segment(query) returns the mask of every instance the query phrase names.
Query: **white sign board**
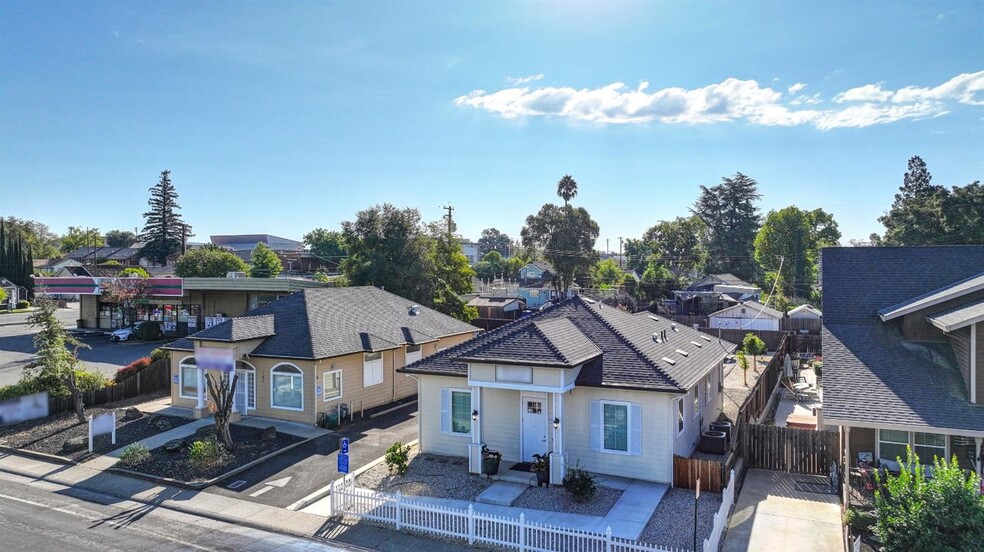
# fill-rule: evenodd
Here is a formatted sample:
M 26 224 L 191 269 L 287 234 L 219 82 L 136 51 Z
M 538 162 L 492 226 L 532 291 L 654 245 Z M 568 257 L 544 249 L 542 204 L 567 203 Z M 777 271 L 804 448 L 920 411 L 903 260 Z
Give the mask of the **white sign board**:
M 49 404 L 47 391 L 42 392 L 6 400 L 0 402 L 0 427 L 14 424 L 29 420 L 48 416 L 49 412 Z
M 111 440 L 112 444 L 116 445 L 116 415 L 114 411 L 96 416 L 89 416 L 89 452 L 93 452 L 93 442 L 94 436 L 104 434 L 112 434 Z
M 230 372 L 234 370 L 235 364 L 235 349 L 225 348 L 195 347 L 195 358 L 198 368 L 202 370 L 213 370 Z

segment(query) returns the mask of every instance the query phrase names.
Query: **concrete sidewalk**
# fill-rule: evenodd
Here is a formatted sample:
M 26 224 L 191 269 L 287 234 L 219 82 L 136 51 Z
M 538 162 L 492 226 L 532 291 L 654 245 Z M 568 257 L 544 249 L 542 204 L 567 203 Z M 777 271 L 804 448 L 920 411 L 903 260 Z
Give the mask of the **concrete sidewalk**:
M 390 531 L 364 523 L 348 520 L 329 520 L 324 517 L 197 491 L 159 485 L 146 481 L 92 469 L 83 465 L 68 466 L 15 455 L 0 454 L 0 471 L 31 479 L 89 491 L 126 501 L 132 501 L 202 517 L 279 533 L 303 537 L 327 538 L 335 541 L 387 551 L 414 549 L 426 549 L 430 552 L 454 552 L 470 550 L 467 546 L 427 539 Z

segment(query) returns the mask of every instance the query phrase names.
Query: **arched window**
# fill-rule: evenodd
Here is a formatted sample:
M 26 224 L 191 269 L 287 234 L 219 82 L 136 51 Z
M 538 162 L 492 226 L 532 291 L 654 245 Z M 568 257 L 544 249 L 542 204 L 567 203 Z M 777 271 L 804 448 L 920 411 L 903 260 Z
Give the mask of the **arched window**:
M 297 367 L 292 364 L 285 363 L 274 366 L 271 371 L 271 406 L 274 408 L 303 411 L 303 372 Z
M 182 398 L 198 399 L 198 371 L 196 359 L 193 357 L 186 357 L 180 361 L 179 366 L 180 384 L 179 393 Z

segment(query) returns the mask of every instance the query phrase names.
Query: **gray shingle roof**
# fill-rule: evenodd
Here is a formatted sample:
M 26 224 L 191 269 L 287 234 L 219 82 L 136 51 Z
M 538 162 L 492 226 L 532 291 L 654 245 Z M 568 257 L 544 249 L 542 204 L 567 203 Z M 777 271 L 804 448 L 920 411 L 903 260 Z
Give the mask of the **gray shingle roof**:
M 710 314 L 709 316 L 721 316 L 732 310 L 737 310 L 744 307 L 750 311 L 757 313 L 760 312 L 764 315 L 779 319 L 784 318 L 784 313 L 778 310 L 755 301 L 747 301 L 727 307 L 723 309 Z
M 878 311 L 964 280 L 979 273 L 984 263 L 984 246 L 940 246 L 936 247 L 904 247 L 826 248 L 822 253 L 824 323 L 823 336 L 824 376 L 824 416 L 828 419 L 856 423 L 906 425 L 914 427 L 980 431 L 984 426 L 984 405 L 973 405 L 968 401 L 966 388 L 958 371 L 952 347 L 947 343 L 917 343 L 903 340 L 900 321 L 881 322 Z
M 321 359 L 352 353 L 392 348 L 404 343 L 417 344 L 435 340 L 441 337 L 479 331 L 475 327 L 428 308 L 420 306 L 413 315 L 410 311 L 413 302 L 388 292 L 372 287 L 349 287 L 345 288 L 308 288 L 251 311 L 246 317 L 273 315 L 275 333 L 261 342 L 250 354 L 254 356 L 281 358 Z M 199 333 L 167 345 L 167 349 L 193 350 L 192 341 Z
M 192 340 L 224 341 L 235 342 L 274 336 L 275 316 L 271 314 L 256 316 L 246 316 L 236 317 L 196 333 L 192 336 Z
M 566 318 L 551 318 L 544 320 L 535 320 L 532 324 L 513 325 L 510 332 L 504 332 L 498 337 L 468 351 L 458 360 L 469 360 L 479 362 L 497 362 L 501 363 L 546 365 L 572 368 L 598 356 L 603 353 Z
M 463 359 L 480 358 L 493 353 L 507 355 L 515 362 L 522 360 L 529 364 L 555 365 L 559 356 L 570 360 L 589 353 L 589 347 L 571 330 L 575 329 L 603 354 L 585 363 L 576 380 L 576 385 L 622 387 L 658 391 L 683 392 L 696 383 L 728 353 L 734 350 L 734 345 L 664 319 L 654 320 L 575 297 L 490 332 L 481 335 L 470 341 L 426 358 L 400 370 L 409 373 L 467 376 L 467 366 Z M 561 352 L 551 350 L 542 343 L 552 340 L 564 344 L 565 349 Z M 665 330 L 669 340 L 658 344 L 653 336 Z M 687 356 L 679 354 L 676 349 L 687 351 Z M 701 347 L 694 346 L 691 341 L 702 343 Z M 665 361 L 664 357 L 673 360 L 674 364 Z
M 879 316 L 884 320 L 890 320 L 899 316 L 927 308 L 953 298 L 984 289 L 984 272 L 960 281 L 892 306 L 879 311 Z
M 974 324 L 978 322 L 984 321 L 984 300 L 976 300 L 952 309 L 947 310 L 927 316 L 927 320 L 944 331 L 949 332 Z

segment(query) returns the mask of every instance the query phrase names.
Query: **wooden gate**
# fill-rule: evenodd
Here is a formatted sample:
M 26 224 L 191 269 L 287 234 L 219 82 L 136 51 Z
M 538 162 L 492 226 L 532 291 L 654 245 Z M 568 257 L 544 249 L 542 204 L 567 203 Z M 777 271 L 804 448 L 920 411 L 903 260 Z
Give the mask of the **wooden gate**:
M 828 475 L 831 462 L 836 462 L 839 457 L 839 441 L 837 432 L 790 428 L 755 424 L 743 424 L 740 436 L 742 455 L 748 468 L 757 468 L 780 471 L 820 475 Z
M 702 490 L 720 493 L 726 484 L 723 463 L 712 460 L 682 457 L 674 455 L 673 460 L 673 481 L 674 487 L 689 489 L 696 489 L 696 483 L 699 478 Z

